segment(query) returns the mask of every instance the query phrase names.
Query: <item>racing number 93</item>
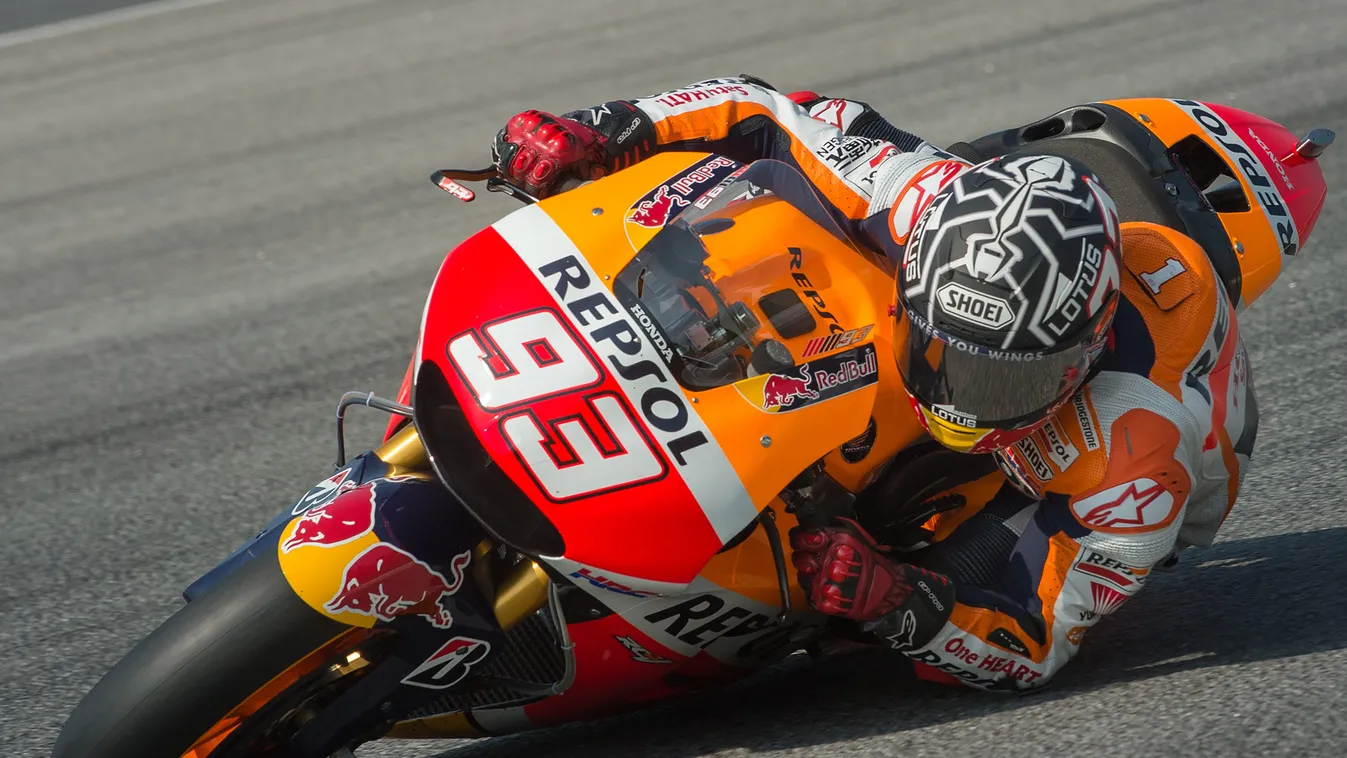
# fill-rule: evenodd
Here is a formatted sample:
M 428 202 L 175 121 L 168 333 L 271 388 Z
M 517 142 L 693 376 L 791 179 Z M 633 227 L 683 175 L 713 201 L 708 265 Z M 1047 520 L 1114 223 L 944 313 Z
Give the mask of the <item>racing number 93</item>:
M 622 393 L 605 386 L 605 373 L 598 362 L 557 312 L 550 308 L 541 308 L 496 320 L 453 337 L 446 348 L 449 359 L 482 410 L 497 414 L 500 432 L 542 493 L 553 502 L 566 502 L 659 479 L 668 474 L 668 466 Z

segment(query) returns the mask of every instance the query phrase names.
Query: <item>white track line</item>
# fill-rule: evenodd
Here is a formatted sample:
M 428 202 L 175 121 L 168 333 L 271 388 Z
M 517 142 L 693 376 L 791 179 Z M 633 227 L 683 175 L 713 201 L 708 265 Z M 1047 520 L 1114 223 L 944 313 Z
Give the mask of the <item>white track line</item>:
M 159 0 L 66 20 L 0 34 L 0 50 L 19 45 L 97 29 L 125 22 L 218 3 L 225 0 Z

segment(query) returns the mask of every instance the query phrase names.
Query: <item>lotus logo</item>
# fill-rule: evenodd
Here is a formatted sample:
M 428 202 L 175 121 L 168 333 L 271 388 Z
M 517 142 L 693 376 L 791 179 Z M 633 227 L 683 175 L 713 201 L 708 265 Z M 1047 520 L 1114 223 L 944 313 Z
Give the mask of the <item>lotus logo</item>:
M 938 289 L 937 300 L 942 311 L 967 322 L 990 329 L 1003 329 L 1015 319 L 1008 303 L 1003 299 L 985 294 L 951 281 Z

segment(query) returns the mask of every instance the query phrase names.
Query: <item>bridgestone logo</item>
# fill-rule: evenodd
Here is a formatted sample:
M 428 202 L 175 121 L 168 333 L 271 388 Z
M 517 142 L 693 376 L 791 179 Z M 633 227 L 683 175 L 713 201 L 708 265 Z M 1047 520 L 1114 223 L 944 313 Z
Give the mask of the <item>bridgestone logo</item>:
M 1083 440 L 1088 450 L 1092 451 L 1099 448 L 1100 444 L 1093 419 L 1083 394 L 1078 392 L 1072 400 L 1077 419 L 1081 427 Z
M 938 300 L 941 310 L 955 317 L 974 324 L 991 329 L 1000 329 L 1010 324 L 1014 319 L 1009 306 L 1005 300 L 978 292 L 955 282 L 951 282 L 942 286 L 938 291 Z
M 663 335 L 642 307 L 638 305 L 631 305 L 629 311 L 647 334 L 658 351 L 666 362 L 671 362 L 673 358 L 673 353 Z

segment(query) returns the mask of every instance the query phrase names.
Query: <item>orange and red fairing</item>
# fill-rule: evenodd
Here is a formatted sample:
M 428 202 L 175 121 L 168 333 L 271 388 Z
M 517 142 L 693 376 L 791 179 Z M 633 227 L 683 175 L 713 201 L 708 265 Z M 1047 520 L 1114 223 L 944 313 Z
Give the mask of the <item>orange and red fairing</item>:
M 1146 98 L 1105 101 L 1131 115 L 1171 149 L 1190 136 L 1202 140 L 1226 162 L 1249 200 L 1248 210 L 1220 212 L 1219 216 L 1234 249 L 1241 274 L 1240 302 L 1246 307 L 1269 288 L 1296 257 L 1301 255 L 1313 230 L 1328 190 L 1317 159 L 1297 153 L 1298 138 L 1287 128 L 1261 116 L 1225 105 L 1189 100 Z

